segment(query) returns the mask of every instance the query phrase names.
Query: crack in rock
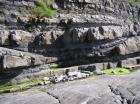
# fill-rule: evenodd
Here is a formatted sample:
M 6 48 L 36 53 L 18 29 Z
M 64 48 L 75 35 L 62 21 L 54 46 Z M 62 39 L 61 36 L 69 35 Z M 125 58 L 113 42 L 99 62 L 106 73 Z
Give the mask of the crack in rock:
M 56 99 L 59 103 L 60 104 L 61 104 L 61 102 L 59 98 L 60 97 L 58 97 L 55 95 L 49 92 L 46 92 L 46 93 Z
M 121 104 L 134 104 L 132 103 L 133 101 L 134 95 L 126 89 L 121 86 L 115 86 L 117 87 L 110 85 L 108 85 L 110 89 L 110 91 L 116 96 L 114 97 L 118 99 L 118 95 L 120 98 L 119 100 L 121 101 Z

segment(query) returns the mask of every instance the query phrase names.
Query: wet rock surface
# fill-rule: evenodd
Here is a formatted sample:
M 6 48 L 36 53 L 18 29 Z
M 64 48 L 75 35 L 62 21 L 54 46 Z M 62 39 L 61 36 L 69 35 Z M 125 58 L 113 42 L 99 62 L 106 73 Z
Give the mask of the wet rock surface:
M 13 104 L 17 103 L 26 104 L 24 103 L 31 104 L 45 104 L 46 102 L 50 104 L 72 104 L 70 103 L 77 104 L 138 104 L 140 103 L 139 100 L 140 100 L 139 95 L 140 91 L 139 76 L 140 71 L 139 70 L 135 72 L 128 75 L 120 76 L 102 75 L 104 76 L 95 77 L 82 80 L 73 81 L 71 82 L 61 83 L 53 85 L 49 85 L 40 87 L 34 88 L 32 90 L 22 93 L 8 94 L 0 95 L 0 103 L 3 104 Z

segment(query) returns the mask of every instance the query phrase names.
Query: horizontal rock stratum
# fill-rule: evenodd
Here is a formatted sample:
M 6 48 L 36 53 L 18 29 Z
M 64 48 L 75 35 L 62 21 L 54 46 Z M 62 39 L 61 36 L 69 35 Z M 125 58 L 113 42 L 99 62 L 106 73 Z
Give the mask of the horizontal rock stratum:
M 69 66 L 87 64 L 97 63 L 112 62 L 120 62 L 123 60 L 134 57 L 138 57 L 140 53 L 139 48 L 140 24 L 139 20 L 140 14 L 140 10 L 139 6 L 134 5 L 130 3 L 126 0 L 90 0 L 83 1 L 79 0 L 55 0 L 51 7 L 58 10 L 58 15 L 51 18 L 42 17 L 44 18 L 39 18 L 32 15 L 32 9 L 36 7 L 36 4 L 31 0 L 20 0 L 22 1 L 14 0 L 13 1 L 7 0 L 1 0 L 0 3 L 1 3 L 0 7 L 2 10 L 0 16 L 1 16 L 0 21 L 0 44 L 1 48 L 3 47 L 13 49 L 13 51 L 16 50 L 23 52 L 27 52 L 38 55 L 38 54 L 48 58 L 49 61 L 46 61 L 47 64 L 52 62 L 54 63 L 58 63 L 62 66 Z M 30 62 L 26 59 L 13 56 L 7 56 L 5 58 L 18 60 L 22 64 L 17 66 L 17 64 L 11 63 L 4 61 L 3 63 L 3 58 L 0 58 L 0 62 L 6 65 L 2 65 L 1 69 L 10 68 L 15 68 L 19 66 L 23 67 L 26 66 L 31 66 Z M 1 57 L 5 57 L 4 55 L 0 55 Z M 38 65 L 37 63 L 33 65 Z M 45 64 L 44 63 L 39 64 Z
M 0 0 L 0 85 L 7 83 L 15 84 L 31 80 L 42 77 L 48 77 L 65 73 L 66 68 L 73 68 L 69 71 L 75 71 L 95 65 L 98 69 L 106 69 L 114 67 L 118 67 L 139 66 L 140 62 L 140 10 L 139 1 L 133 4 L 132 0 L 53 0 L 52 4 L 50 4 L 50 7 L 58 12 L 55 16 L 48 18 L 33 13 L 33 8 L 38 8 L 38 4 L 33 0 Z M 139 78 L 140 70 L 131 74 L 124 76 L 112 76 L 104 75 L 96 78 L 92 78 L 57 84 L 34 88 L 26 93 L 18 93 L 14 95 L 12 94 L 0 95 L 0 104 L 71 104 L 140 104 L 140 89 Z M 48 65 L 54 63 L 60 67 L 65 67 L 64 70 L 49 70 Z

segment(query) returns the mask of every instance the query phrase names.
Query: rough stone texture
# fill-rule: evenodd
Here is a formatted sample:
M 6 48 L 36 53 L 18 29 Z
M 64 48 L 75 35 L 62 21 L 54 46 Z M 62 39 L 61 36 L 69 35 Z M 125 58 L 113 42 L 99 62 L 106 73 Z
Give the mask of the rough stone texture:
M 31 62 L 28 62 L 28 60 L 25 59 L 25 58 L 16 57 L 16 56 L 4 56 L 4 59 L 3 59 L 3 66 L 4 68 L 13 68 L 13 67 L 19 67 L 19 66 L 28 66 L 31 65 Z M 30 61 L 30 60 L 29 61 Z
M 50 96 L 45 92 L 39 92 L 35 93 L 32 93 L 28 94 L 28 93 L 24 95 L 25 94 L 20 94 L 17 96 L 12 96 L 14 97 L 9 100 L 9 103 L 13 104 L 12 103 L 16 104 L 20 103 L 23 104 L 27 103 L 25 104 L 36 104 L 34 103 L 39 104 L 43 104 L 47 102 L 49 104 L 59 104 L 58 100 L 57 100 L 51 96 Z M 2 99 L 0 103 L 2 103 L 5 104 L 3 103 L 7 104 L 8 102 L 5 102 L 6 98 L 2 98 L 3 100 Z M 11 96 L 7 97 L 8 98 Z M 17 99 L 20 98 L 22 99 Z
M 31 33 L 21 30 L 0 30 L 0 34 L 1 32 L 0 36 L 1 42 L 0 41 L 0 46 L 4 46 L 9 48 L 18 49 L 25 51 L 28 51 L 28 47 L 29 43 L 33 41 L 34 37 L 35 36 Z
M 2 64 L 2 68 L 5 69 L 15 68 L 29 66 L 39 65 L 47 63 L 47 58 L 41 55 L 34 54 L 26 52 L 19 51 L 5 48 L 1 47 L 0 48 L 0 56 L 2 57 L 1 60 Z
M 94 41 L 98 41 L 108 39 L 115 39 L 121 37 L 125 35 L 126 28 L 119 26 L 102 26 L 98 27 L 84 28 L 80 29 L 82 28 L 78 29 L 73 29 L 67 30 L 69 31 L 65 33 L 64 36 L 64 42 L 68 44 L 73 43 L 86 43 L 84 42 L 93 43 Z
M 49 76 L 55 74 L 63 74 L 66 70 L 54 71 L 48 70 L 48 67 L 42 64 L 57 63 L 63 66 L 83 65 L 78 67 L 74 67 L 72 71 L 88 67 L 89 64 L 94 65 L 101 69 L 133 65 L 139 65 L 140 63 L 140 8 L 129 3 L 128 0 L 56 0 L 52 5 L 53 8 L 58 10 L 59 12 L 57 16 L 50 18 L 44 18 L 33 17 L 31 10 L 36 6 L 33 0 L 0 0 L 0 83 L 9 82 L 17 83 L 30 80 L 42 76 Z M 51 104 L 140 104 L 140 87 L 139 78 L 140 70 L 134 73 L 126 76 L 116 77 L 118 76 L 103 76 L 96 78 L 91 78 L 84 80 L 64 83 L 45 87 L 39 89 L 43 90 L 47 89 L 47 92 L 34 92 L 25 94 L 9 95 L 0 95 L 0 104 L 29 104 L 42 104 L 46 103 Z
M 36 6 L 33 0 L 0 0 L 0 71 L 6 71 L 16 69 L 20 70 L 20 74 L 27 66 L 29 69 L 38 65 L 54 63 L 58 63 L 59 65 L 65 67 L 79 65 L 84 65 L 93 64 L 100 68 L 100 69 L 104 69 L 119 66 L 124 66 L 140 64 L 139 58 L 140 54 L 140 48 L 139 44 L 140 38 L 140 7 L 133 5 L 126 0 L 54 0 L 55 2 L 51 5 L 53 8 L 57 8 L 58 12 L 59 12 L 57 16 L 50 18 L 42 17 L 38 18 L 38 17 L 32 15 L 31 10 Z
M 140 37 L 139 36 L 137 37 L 133 37 L 128 39 L 122 44 L 121 44 L 118 46 L 120 50 L 120 54 L 124 54 L 123 55 L 132 53 L 139 52 L 139 48 L 140 49 L 139 45 L 140 39 L 139 41 Z
M 139 104 L 140 98 L 139 99 L 140 88 L 139 77 L 140 71 L 137 71 L 133 73 L 128 75 L 122 76 L 116 76 L 106 75 L 94 78 L 92 78 L 63 83 L 52 85 L 44 86 L 31 89 L 33 90 L 28 91 L 25 93 L 9 94 L 0 95 L 0 103 L 3 104 L 13 104 L 18 103 L 23 104 L 28 103 L 32 104 L 36 104 L 40 103 L 41 104 L 45 104 L 46 102 L 50 104 L 72 104 L 70 103 L 77 104 Z M 38 101 L 39 99 L 39 103 Z
M 23 82 L 27 81 L 32 80 L 39 77 L 48 77 L 56 75 L 54 76 L 56 76 L 65 74 L 66 70 L 67 69 L 68 69 L 72 72 L 75 71 L 84 70 L 89 66 L 95 66 L 100 69 L 103 70 L 111 68 L 120 67 L 124 67 L 131 68 L 131 70 L 135 70 L 134 71 L 138 69 L 139 68 L 140 58 L 140 57 L 134 57 L 136 58 L 131 58 L 124 60 L 116 62 L 109 62 L 99 63 L 84 65 L 77 66 L 64 68 L 60 70 L 61 69 L 57 70 L 49 70 L 48 66 L 47 64 L 43 65 L 41 65 L 34 67 L 20 68 L 22 66 L 23 67 L 25 63 L 26 65 L 24 66 L 26 66 L 30 63 L 26 63 L 26 62 L 25 60 L 22 64 L 19 60 L 17 61 L 21 63 L 21 64 L 17 64 L 17 65 L 16 67 L 20 67 L 16 70 L 5 70 L 5 71 L 1 76 L 3 79 L 0 80 L 0 82 L 4 82 L 8 79 L 10 79 L 10 82 L 14 83 L 14 84 Z M 13 66 L 16 65 L 16 64 L 12 64 L 17 62 L 15 61 L 8 60 L 8 62 L 7 62 L 10 67 L 10 65 L 14 68 Z M 137 67 L 133 67 L 136 65 L 138 65 Z M 10 63 L 9 61 L 10 61 L 12 62 Z M 22 59 L 21 61 L 23 61 Z M 21 66 L 19 66 L 18 65 L 19 65 Z
M 4 45 L 8 44 L 7 40 L 8 38 L 9 32 L 5 30 L 1 31 L 0 32 L 0 45 Z
M 48 57 L 48 62 L 58 62 L 62 64 L 62 66 L 97 63 L 105 61 L 97 59 L 104 59 L 108 61 L 113 61 L 117 55 L 119 57 L 115 61 L 117 62 L 126 58 L 130 58 L 130 54 L 133 54 L 133 57 L 137 57 L 139 55 L 134 55 L 135 53 L 139 53 L 139 35 L 140 31 L 139 26 L 140 25 L 139 20 L 139 7 L 133 6 L 127 1 L 111 0 L 113 1 L 107 0 L 95 0 L 97 1 L 91 0 L 84 1 L 78 0 L 61 0 L 63 1 L 56 0 L 52 5 L 53 8 L 57 8 L 59 11 L 58 15 L 52 18 L 33 18 L 35 17 L 29 18 L 32 16 L 31 9 L 35 7 L 35 3 L 31 0 L 27 1 L 25 0 L 19 1 L 15 0 L 11 1 L 9 0 L 1 1 L 0 8 L 2 8 L 1 14 L 1 23 L 0 40 L 0 46 L 10 48 L 22 51 L 33 52 L 33 53 L 42 54 L 46 57 Z M 30 29 L 31 33 L 27 32 Z

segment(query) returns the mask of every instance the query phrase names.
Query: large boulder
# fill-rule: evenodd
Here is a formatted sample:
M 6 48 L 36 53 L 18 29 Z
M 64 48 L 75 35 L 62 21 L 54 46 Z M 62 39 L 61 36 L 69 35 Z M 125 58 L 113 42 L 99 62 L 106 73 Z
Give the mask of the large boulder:
M 3 59 L 3 68 L 14 68 L 19 67 L 30 66 L 31 64 L 31 60 L 29 56 L 29 58 L 19 57 L 15 56 L 11 56 L 5 55 Z
M 83 28 L 71 28 L 66 31 L 65 30 L 64 37 L 64 43 L 87 43 L 85 42 L 91 43 L 95 41 L 98 41 L 106 39 L 114 39 L 122 37 L 125 34 L 129 35 L 125 32 L 128 30 L 129 32 L 128 28 L 126 28 L 119 26 L 101 26 L 99 27 Z
M 31 42 L 32 41 L 34 37 L 31 33 L 21 30 L 0 30 L 0 45 L 2 46 L 6 46 L 4 45 L 8 46 L 13 47 L 13 48 L 19 46 L 17 47 L 23 48 L 27 48 L 30 41 Z
M 34 43 L 38 43 L 46 45 L 50 45 L 56 42 L 59 37 L 63 35 L 64 31 L 62 30 L 49 30 L 51 31 L 46 31 L 42 33 L 37 34 L 35 38 L 34 39 Z
M 8 41 L 9 31 L 7 30 L 1 30 L 0 33 L 0 47 L 2 45 L 6 45 L 10 43 Z
M 140 41 L 140 37 L 139 36 L 135 36 L 137 37 L 128 38 L 124 43 L 119 45 L 118 47 L 120 51 L 120 54 L 124 55 L 133 53 L 138 52 L 140 51 L 140 45 L 139 47 Z
M 17 44 L 18 45 L 22 45 L 30 42 L 33 36 L 31 33 L 25 31 L 19 30 L 14 30 L 10 31 L 11 40 L 15 41 Z
M 22 67 L 32 66 L 39 65 L 47 63 L 47 58 L 41 55 L 34 54 L 26 52 L 18 51 L 10 49 L 0 47 L 0 55 L 2 58 L 1 57 L 2 64 L 2 68 L 5 69 L 15 68 Z

